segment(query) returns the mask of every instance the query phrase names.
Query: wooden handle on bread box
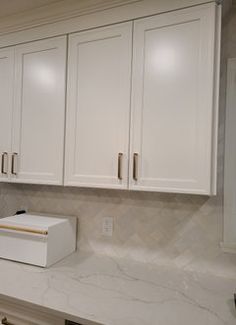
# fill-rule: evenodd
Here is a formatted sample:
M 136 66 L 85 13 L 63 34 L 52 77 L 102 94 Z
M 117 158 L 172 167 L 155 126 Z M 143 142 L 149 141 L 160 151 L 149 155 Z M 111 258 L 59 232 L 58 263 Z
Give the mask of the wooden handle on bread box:
M 13 231 L 24 232 L 43 235 L 48 235 L 48 231 L 46 230 L 41 230 L 33 229 L 25 227 L 20 227 L 16 226 L 6 225 L 0 224 L 0 229 L 13 230 Z

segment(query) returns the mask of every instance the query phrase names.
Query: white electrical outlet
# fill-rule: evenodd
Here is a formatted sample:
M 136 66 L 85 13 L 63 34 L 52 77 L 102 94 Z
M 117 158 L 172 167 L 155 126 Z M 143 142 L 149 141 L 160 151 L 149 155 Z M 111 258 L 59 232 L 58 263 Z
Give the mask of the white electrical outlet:
M 109 236 L 110 238 L 113 234 L 113 217 L 104 217 L 103 219 L 102 230 L 102 234 L 105 236 Z

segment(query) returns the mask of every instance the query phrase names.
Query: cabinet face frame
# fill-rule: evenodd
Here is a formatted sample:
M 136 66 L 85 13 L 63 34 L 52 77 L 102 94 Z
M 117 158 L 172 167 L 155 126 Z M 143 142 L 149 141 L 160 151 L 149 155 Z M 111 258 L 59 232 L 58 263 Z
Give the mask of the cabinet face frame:
M 67 101 L 66 142 L 65 167 L 65 185 L 74 186 L 107 188 L 128 189 L 129 132 L 131 75 L 132 45 L 132 22 L 129 22 L 70 35 L 69 39 Z M 98 55 L 98 65 L 93 58 Z M 103 69 L 104 79 L 101 75 L 101 69 Z M 88 81 L 90 72 L 91 86 Z M 101 138 L 106 142 L 103 147 Z M 99 91 L 96 90 L 96 81 Z M 85 123 L 88 129 L 84 128 Z M 90 86 L 91 96 L 89 93 Z M 99 85 L 99 77 L 101 82 Z
M 131 134 L 129 176 L 129 189 L 135 190 L 169 192 L 199 194 L 209 195 L 216 194 L 216 169 L 217 143 L 216 143 L 218 128 L 218 96 L 219 70 L 217 67 L 219 64 L 219 55 L 215 58 L 215 50 L 217 45 L 219 48 L 219 40 L 216 45 L 217 37 L 219 38 L 219 30 L 218 35 L 215 34 L 217 21 L 218 9 L 216 4 L 210 4 L 196 7 L 146 18 L 135 21 L 134 28 L 133 71 L 131 117 Z M 152 31 L 158 29 L 163 29 L 186 23 L 199 20 L 201 50 L 206 46 L 207 50 L 201 52 L 201 82 L 203 83 L 199 96 L 198 94 L 199 107 L 204 106 L 205 111 L 201 113 L 201 118 L 208 119 L 203 130 L 205 135 L 201 143 L 206 145 L 205 153 L 197 157 L 201 163 L 201 167 L 195 180 L 186 182 L 184 179 L 169 179 L 165 177 L 150 177 L 145 179 L 144 173 L 148 171 L 143 166 L 148 164 L 148 157 L 142 157 L 143 126 L 144 92 L 145 87 L 144 82 L 144 66 L 145 58 L 144 53 L 146 39 L 145 30 Z M 167 136 L 171 138 L 171 131 Z M 215 74 L 213 67 L 217 68 Z M 199 142 L 200 136 L 195 140 Z M 178 174 L 178 165 L 176 170 Z M 200 164 L 199 165 L 195 168 L 199 168 Z

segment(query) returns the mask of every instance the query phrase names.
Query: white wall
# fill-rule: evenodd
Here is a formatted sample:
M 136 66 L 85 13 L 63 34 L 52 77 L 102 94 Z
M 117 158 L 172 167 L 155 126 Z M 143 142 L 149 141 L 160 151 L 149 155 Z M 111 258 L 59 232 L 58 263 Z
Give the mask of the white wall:
M 235 126 L 236 118 L 236 51 L 236 9 L 234 9 L 229 17 L 228 16 L 227 37 L 228 41 L 226 47 L 226 58 L 229 58 L 228 65 L 228 74 L 227 78 L 228 80 L 226 109 L 226 130 L 225 165 L 224 207 L 224 230 L 223 243 L 222 245 L 225 251 L 232 251 L 236 252 L 236 130 Z

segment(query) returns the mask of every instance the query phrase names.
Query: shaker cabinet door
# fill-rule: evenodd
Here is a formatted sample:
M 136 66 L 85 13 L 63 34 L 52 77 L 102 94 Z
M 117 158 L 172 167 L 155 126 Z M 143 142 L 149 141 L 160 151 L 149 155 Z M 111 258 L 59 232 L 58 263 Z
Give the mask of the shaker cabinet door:
M 67 108 L 66 151 L 65 185 L 112 188 L 127 188 L 128 182 L 128 162 L 130 99 L 132 40 L 132 23 L 121 24 L 79 33 L 70 36 L 69 41 Z
M 7 49 L 0 50 L 0 181 L 8 181 L 10 174 L 10 168 L 11 146 L 12 120 L 13 103 L 14 71 L 14 48 L 9 48 Z
M 131 131 L 130 188 L 136 190 L 145 190 L 165 192 L 174 192 L 204 194 L 211 194 L 212 149 L 214 116 L 213 100 L 214 80 L 215 21 L 215 11 L 210 5 L 182 10 L 139 20 L 134 23 L 133 93 L 132 98 L 132 116 Z
M 65 84 L 66 62 L 66 37 L 53 38 L 16 46 L 15 51 L 15 73 L 16 77 L 15 96 L 15 104 L 13 118 L 13 141 L 12 170 L 13 174 L 12 179 L 13 182 L 46 184 L 63 184 L 63 158 L 64 136 L 65 102 Z

